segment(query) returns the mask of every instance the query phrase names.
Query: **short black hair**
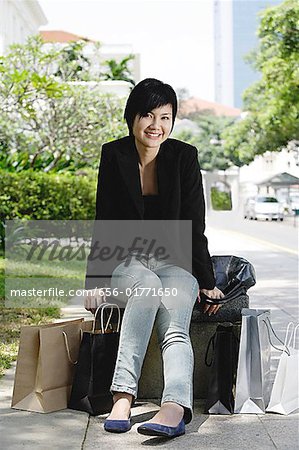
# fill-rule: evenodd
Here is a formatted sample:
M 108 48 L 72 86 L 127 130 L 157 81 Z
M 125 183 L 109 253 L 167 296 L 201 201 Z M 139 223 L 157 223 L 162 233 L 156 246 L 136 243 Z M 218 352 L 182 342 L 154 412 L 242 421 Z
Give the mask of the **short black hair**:
M 133 135 L 133 124 L 136 116 L 145 117 L 147 113 L 154 109 L 168 104 L 172 104 L 172 128 L 173 128 L 177 110 L 177 97 L 173 88 L 168 84 L 166 84 L 159 80 L 152 78 L 146 78 L 137 84 L 132 90 L 128 98 L 125 109 L 124 116 L 128 126 L 130 135 Z

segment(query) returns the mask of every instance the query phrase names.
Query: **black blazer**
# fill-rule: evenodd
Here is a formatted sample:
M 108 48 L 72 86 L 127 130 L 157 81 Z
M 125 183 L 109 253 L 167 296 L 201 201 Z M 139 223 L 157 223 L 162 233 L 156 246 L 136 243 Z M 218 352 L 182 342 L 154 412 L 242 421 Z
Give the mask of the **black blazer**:
M 203 192 L 202 179 L 197 156 L 197 148 L 176 139 L 167 139 L 160 147 L 157 157 L 157 167 L 158 189 L 163 220 L 176 220 L 181 219 L 192 220 L 192 271 L 199 283 L 200 288 L 211 289 L 215 288 L 215 280 L 210 256 L 207 245 L 207 240 L 204 234 L 205 226 L 205 206 Z M 139 155 L 135 145 L 134 137 L 128 136 L 103 145 L 99 169 L 96 202 L 96 220 L 112 220 L 143 219 L 144 209 L 138 164 L 139 160 Z M 87 268 L 86 281 L 85 286 L 87 290 L 95 286 Z

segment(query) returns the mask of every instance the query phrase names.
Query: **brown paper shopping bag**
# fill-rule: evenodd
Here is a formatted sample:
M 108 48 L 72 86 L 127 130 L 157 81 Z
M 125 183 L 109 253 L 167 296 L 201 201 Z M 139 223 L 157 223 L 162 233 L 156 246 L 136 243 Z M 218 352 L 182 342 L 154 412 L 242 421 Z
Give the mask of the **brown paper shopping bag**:
M 12 402 L 12 408 L 45 413 L 60 410 L 66 408 L 70 393 L 74 368 L 77 359 L 82 333 L 80 328 L 85 328 L 82 318 L 74 320 L 44 325 L 36 326 L 25 326 L 21 328 L 20 342 L 19 347 Z

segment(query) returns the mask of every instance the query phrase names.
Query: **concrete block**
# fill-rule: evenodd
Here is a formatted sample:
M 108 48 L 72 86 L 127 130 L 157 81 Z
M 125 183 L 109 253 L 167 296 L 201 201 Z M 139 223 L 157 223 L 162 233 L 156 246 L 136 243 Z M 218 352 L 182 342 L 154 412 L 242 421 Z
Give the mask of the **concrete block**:
M 230 322 L 234 323 L 242 320 L 241 312 L 243 308 L 249 308 L 249 296 L 245 295 L 238 298 L 239 299 L 232 300 L 226 303 L 218 310 L 217 314 L 209 316 L 203 312 L 203 305 L 196 302 L 193 310 L 192 317 L 192 323 L 199 323 L 206 322 L 211 323 L 218 322 Z
M 194 353 L 194 399 L 201 399 L 206 398 L 208 387 L 209 374 L 210 368 L 205 365 L 205 355 L 209 340 L 216 330 L 218 322 L 207 323 L 209 322 L 196 323 L 192 322 L 190 329 L 190 336 Z M 161 398 L 163 387 L 162 360 L 157 338 L 155 326 L 154 328 L 144 362 L 141 377 L 139 381 L 138 395 L 138 399 Z M 240 322 L 233 325 L 237 337 L 240 333 Z
M 228 321 L 234 323 L 236 336 L 239 336 L 240 332 L 241 316 L 241 309 L 249 307 L 249 300 L 247 294 L 238 299 L 230 301 L 222 306 L 216 315 L 209 316 L 203 313 L 203 305 L 197 302 L 194 307 L 192 315 L 190 330 L 190 336 L 194 353 L 194 398 L 199 399 L 206 398 L 208 387 L 209 373 L 210 369 L 205 364 L 205 354 L 209 340 L 216 330 L 218 324 Z M 150 340 L 143 366 L 141 377 L 139 381 L 138 398 L 142 399 L 153 398 L 160 398 L 163 390 L 162 360 L 157 338 L 156 330 L 155 326 Z

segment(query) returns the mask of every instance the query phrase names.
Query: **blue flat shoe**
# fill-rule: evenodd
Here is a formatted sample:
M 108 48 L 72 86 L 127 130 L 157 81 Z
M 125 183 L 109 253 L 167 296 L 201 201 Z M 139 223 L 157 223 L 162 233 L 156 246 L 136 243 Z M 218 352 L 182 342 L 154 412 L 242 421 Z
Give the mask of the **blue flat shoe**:
M 131 414 L 128 420 L 118 420 L 106 419 L 104 423 L 104 429 L 109 432 L 120 433 L 126 432 L 130 430 L 131 428 L 131 419 L 130 421 Z
M 161 436 L 165 437 L 172 438 L 185 434 L 185 423 L 183 419 L 180 422 L 177 427 L 172 427 L 154 423 L 145 423 L 141 425 L 137 428 L 137 432 L 144 435 L 157 436 Z

